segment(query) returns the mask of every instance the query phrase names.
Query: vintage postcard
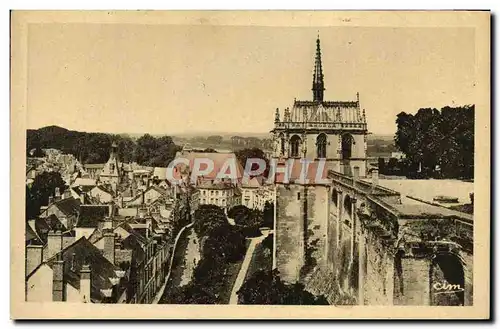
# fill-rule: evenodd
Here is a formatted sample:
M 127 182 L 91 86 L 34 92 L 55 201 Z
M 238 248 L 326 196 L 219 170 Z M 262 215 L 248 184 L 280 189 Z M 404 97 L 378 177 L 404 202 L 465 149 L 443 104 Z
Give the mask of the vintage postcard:
M 382 319 L 390 318 L 487 319 L 490 315 L 490 11 L 359 12 L 355 11 L 13 11 L 11 15 L 11 203 L 11 318 L 220 319 Z

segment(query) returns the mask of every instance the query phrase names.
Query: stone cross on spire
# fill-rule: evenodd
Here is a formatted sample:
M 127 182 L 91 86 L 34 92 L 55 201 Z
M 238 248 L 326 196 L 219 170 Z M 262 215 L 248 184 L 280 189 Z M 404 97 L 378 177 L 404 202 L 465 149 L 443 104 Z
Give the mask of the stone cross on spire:
M 324 82 L 322 68 L 321 53 L 319 34 L 316 41 L 316 52 L 315 63 L 312 88 L 313 94 L 313 101 L 318 102 L 322 102 L 325 88 L 324 87 Z

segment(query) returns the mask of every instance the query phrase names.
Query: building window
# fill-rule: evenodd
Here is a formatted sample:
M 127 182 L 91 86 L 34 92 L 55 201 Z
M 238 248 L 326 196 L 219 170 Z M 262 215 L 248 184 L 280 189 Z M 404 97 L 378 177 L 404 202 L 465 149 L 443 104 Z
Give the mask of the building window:
M 352 144 L 354 143 L 352 135 L 348 134 L 344 134 L 343 136 L 342 134 L 342 159 L 350 159 L 352 155 Z
M 296 135 L 294 135 L 290 140 L 290 156 L 293 157 L 299 157 L 301 141 L 300 137 Z
M 326 154 L 327 136 L 323 133 L 319 134 L 316 141 L 317 153 L 317 158 L 326 158 Z
M 280 150 L 280 155 L 284 155 L 285 151 L 285 139 L 283 134 L 279 134 L 281 135 L 279 136 L 281 145 Z
M 299 191 L 297 194 L 297 200 L 300 200 L 301 196 Z

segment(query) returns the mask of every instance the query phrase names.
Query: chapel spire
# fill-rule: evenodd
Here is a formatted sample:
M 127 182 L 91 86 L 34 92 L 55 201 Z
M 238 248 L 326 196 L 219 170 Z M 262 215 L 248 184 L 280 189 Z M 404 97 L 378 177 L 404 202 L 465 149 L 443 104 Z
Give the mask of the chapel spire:
M 313 101 L 318 102 L 322 102 L 325 88 L 324 87 L 323 72 L 322 70 L 321 53 L 319 34 L 316 41 L 316 52 L 314 72 L 313 79 L 312 89 L 313 93 Z

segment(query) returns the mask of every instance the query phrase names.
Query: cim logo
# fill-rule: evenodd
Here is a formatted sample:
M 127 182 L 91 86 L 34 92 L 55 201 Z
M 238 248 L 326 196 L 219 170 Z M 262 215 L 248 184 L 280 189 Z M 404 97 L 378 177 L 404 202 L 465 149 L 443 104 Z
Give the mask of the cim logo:
M 452 284 L 445 282 L 437 282 L 433 284 L 433 289 L 436 291 L 435 294 L 452 293 L 462 292 L 465 290 L 458 284 Z

